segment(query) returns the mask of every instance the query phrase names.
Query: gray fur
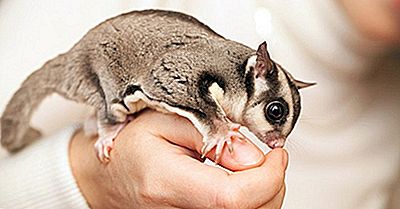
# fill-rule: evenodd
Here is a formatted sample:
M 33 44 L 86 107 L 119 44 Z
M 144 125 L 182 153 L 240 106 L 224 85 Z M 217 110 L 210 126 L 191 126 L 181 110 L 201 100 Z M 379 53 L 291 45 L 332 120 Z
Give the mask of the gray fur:
M 101 124 L 115 124 L 120 122 L 111 112 L 110 108 L 113 103 L 122 103 L 128 89 L 133 85 L 137 86 L 150 100 L 166 103 L 170 106 L 179 108 L 192 113 L 197 117 L 199 121 L 209 127 L 211 131 L 216 130 L 214 121 L 219 119 L 220 115 L 218 108 L 201 85 L 208 85 L 208 79 L 214 79 L 223 87 L 226 96 L 234 103 L 236 95 L 247 95 L 249 83 L 246 79 L 244 64 L 249 57 L 255 54 L 255 50 L 236 42 L 224 38 L 194 18 L 177 12 L 154 10 L 146 10 L 127 13 L 105 21 L 89 31 L 73 48 L 49 61 L 25 80 L 6 107 L 1 119 L 1 144 L 10 151 L 16 151 L 22 148 L 40 136 L 39 132 L 28 125 L 33 112 L 44 98 L 50 94 L 55 92 L 68 99 L 94 106 L 97 110 L 97 117 Z

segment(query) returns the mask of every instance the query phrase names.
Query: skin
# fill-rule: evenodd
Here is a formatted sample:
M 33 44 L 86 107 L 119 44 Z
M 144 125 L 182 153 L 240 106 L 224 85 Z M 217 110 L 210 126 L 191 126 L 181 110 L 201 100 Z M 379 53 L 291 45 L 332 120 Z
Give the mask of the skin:
M 339 3 L 347 14 L 356 29 L 365 37 L 371 40 L 376 41 L 388 46 L 392 46 L 393 44 L 400 45 L 400 1 L 398 0 L 338 0 Z
M 184 118 L 175 115 L 146 110 L 124 128 L 117 137 L 114 148 L 111 154 L 111 162 L 107 164 L 101 164 L 95 156 L 93 145 L 96 139 L 85 137 L 81 130 L 74 137 L 70 146 L 70 157 L 73 173 L 84 196 L 92 208 L 265 208 L 272 209 L 281 207 L 285 192 L 284 179 L 288 161 L 287 151 L 280 149 L 275 149 L 264 156 L 255 146 L 250 143 L 234 140 L 233 146 L 235 151 L 233 156 L 225 148 L 221 157 L 221 165 L 235 171 L 231 174 L 218 168 L 203 164 L 199 154 L 202 146 L 201 136 L 191 123 Z M 213 158 L 214 150 L 207 157 Z

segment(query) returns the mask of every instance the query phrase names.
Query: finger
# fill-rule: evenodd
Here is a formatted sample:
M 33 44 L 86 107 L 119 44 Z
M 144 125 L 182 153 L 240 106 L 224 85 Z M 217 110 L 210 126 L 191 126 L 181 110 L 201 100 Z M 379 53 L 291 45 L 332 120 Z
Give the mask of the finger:
M 248 202 L 244 205 L 248 205 L 252 208 L 258 207 L 263 204 L 270 201 L 277 195 L 284 185 L 285 170 L 287 166 L 288 160 L 287 152 L 282 149 L 274 149 L 269 153 L 267 155 L 265 161 L 261 166 L 252 169 L 236 172 L 231 175 L 229 185 L 231 185 L 230 192 L 239 196 L 242 200 Z M 236 193 L 239 191 L 239 194 Z
M 220 165 L 233 171 L 238 171 L 256 167 L 262 164 L 264 160 L 264 154 L 254 145 L 250 142 L 246 141 L 233 140 L 232 143 L 233 152 L 230 152 L 226 145 L 221 154 L 220 162 L 219 163 Z M 206 155 L 209 159 L 215 159 L 215 148 L 211 152 Z
M 203 141 L 202 136 L 189 120 L 178 115 L 164 114 L 152 111 L 145 112 L 145 118 L 140 118 L 144 120 L 159 121 L 157 122 L 149 123 L 155 125 L 150 129 L 155 136 L 159 136 L 173 143 L 201 153 L 201 149 L 203 146 Z M 223 149 L 219 164 L 233 171 L 246 169 L 258 166 L 263 162 L 264 155 L 256 146 L 249 142 L 237 140 L 233 140 L 232 145 L 234 152 L 230 153 L 226 147 Z M 206 155 L 209 159 L 215 159 L 215 148 Z
M 282 150 L 272 150 L 267 156 L 265 163 L 258 168 L 248 169 L 250 170 L 236 172 L 230 175 L 220 169 L 202 164 L 192 158 L 173 155 L 152 156 L 160 161 L 157 167 L 165 172 L 158 174 L 161 179 L 156 182 L 166 182 L 169 184 L 160 187 L 167 188 L 171 191 L 172 197 L 183 197 L 178 200 L 174 199 L 181 207 L 197 205 L 199 208 L 206 207 L 219 207 L 223 206 L 229 208 L 234 205 L 240 204 L 249 208 L 255 208 L 273 200 L 278 195 L 284 184 L 284 174 L 287 162 L 286 152 Z M 171 165 L 174 165 L 174 169 L 171 169 Z M 163 154 L 163 151 L 158 152 Z

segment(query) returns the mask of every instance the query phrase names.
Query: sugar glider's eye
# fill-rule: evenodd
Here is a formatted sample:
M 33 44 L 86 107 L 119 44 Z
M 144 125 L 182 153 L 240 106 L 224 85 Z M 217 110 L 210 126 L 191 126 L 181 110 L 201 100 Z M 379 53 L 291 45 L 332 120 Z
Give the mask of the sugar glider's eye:
M 286 107 L 282 102 L 278 101 L 272 101 L 266 106 L 265 113 L 266 117 L 270 122 L 277 123 L 285 116 L 286 108 Z

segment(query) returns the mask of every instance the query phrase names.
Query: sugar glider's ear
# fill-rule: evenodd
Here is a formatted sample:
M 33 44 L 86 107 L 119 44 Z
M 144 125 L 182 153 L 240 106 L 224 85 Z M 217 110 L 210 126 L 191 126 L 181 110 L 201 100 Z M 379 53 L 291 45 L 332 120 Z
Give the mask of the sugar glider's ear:
M 300 89 L 301 89 L 309 87 L 316 85 L 316 83 L 314 82 L 306 82 L 294 79 L 293 78 L 293 82 L 299 90 Z
M 264 40 L 264 42 L 260 44 L 257 50 L 256 55 L 249 58 L 248 63 L 246 69 L 247 72 L 249 68 L 249 66 L 254 66 L 254 75 L 256 80 L 264 81 L 265 77 L 274 73 L 278 70 L 274 65 L 267 50 L 267 44 Z M 296 86 L 299 90 L 300 89 L 306 88 L 317 84 L 314 82 L 306 82 L 295 79 L 288 72 L 284 70 L 291 80 Z
M 273 64 L 269 54 L 267 50 L 267 44 L 264 40 L 264 42 L 260 44 L 257 50 L 256 55 L 256 63 L 254 68 L 254 72 L 255 78 L 264 77 L 265 77 L 266 73 L 268 74 L 272 74 L 274 70 L 277 70 L 272 66 Z
M 291 74 L 286 71 L 285 71 L 289 78 L 295 85 L 299 90 L 305 88 L 313 86 L 317 84 L 316 82 L 307 82 L 298 80 L 294 78 L 293 77 Z

